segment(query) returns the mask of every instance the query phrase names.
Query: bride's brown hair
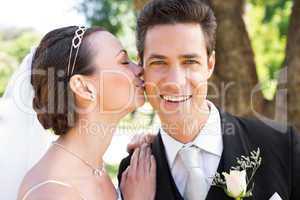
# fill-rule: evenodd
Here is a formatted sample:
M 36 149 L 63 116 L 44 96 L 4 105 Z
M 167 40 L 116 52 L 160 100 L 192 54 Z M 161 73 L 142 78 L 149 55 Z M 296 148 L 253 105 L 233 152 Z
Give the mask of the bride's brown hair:
M 71 26 L 52 30 L 44 36 L 36 50 L 32 63 L 31 82 L 34 90 L 33 107 L 37 114 L 38 119 L 45 129 L 52 129 L 56 135 L 62 135 L 66 133 L 70 127 L 74 126 L 75 120 L 74 99 L 73 94 L 69 86 L 69 81 L 70 77 L 67 73 L 71 47 L 75 32 L 78 28 L 78 26 Z M 88 38 L 93 32 L 104 31 L 104 29 L 97 27 L 92 28 L 88 28 L 84 34 L 79 50 L 76 61 L 73 74 L 91 75 L 95 70 L 91 65 L 92 57 L 94 53 L 89 44 Z M 72 51 L 72 59 L 75 58 L 76 51 Z

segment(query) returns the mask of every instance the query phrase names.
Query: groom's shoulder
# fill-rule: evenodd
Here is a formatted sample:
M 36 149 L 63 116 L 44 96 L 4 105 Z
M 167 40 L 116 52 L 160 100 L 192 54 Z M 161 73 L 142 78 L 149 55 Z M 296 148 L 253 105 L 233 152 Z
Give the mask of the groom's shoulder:
M 262 143 L 271 143 L 280 145 L 284 145 L 291 144 L 291 140 L 295 137 L 299 137 L 295 130 L 292 126 L 270 120 L 261 120 L 256 118 L 244 117 L 240 117 L 232 115 L 227 113 L 227 115 L 236 125 L 238 129 L 250 139 L 257 142 Z

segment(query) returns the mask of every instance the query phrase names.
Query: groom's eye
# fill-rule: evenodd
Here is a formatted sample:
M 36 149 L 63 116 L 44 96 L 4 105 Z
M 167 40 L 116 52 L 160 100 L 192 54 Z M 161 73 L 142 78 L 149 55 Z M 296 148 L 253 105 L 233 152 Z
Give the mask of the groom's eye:
M 186 60 L 182 63 L 185 64 L 196 64 L 200 65 L 200 62 L 196 60 Z
M 154 61 L 150 62 L 149 66 L 150 64 L 150 66 L 153 65 L 162 65 L 166 64 L 166 62 L 161 60 L 159 61 Z

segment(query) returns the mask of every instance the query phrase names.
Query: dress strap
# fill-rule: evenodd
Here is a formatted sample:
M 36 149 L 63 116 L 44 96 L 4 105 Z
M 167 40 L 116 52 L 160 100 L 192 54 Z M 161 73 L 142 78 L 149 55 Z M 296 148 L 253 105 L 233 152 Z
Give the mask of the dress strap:
M 22 200 L 26 200 L 30 194 L 34 191 L 47 184 L 54 184 L 61 185 L 61 186 L 70 188 L 77 191 L 79 194 L 82 200 L 88 200 L 84 198 L 79 191 L 76 190 L 72 185 L 62 182 L 55 180 L 48 180 L 43 182 L 42 182 L 36 185 L 35 185 L 28 190 L 23 197 Z

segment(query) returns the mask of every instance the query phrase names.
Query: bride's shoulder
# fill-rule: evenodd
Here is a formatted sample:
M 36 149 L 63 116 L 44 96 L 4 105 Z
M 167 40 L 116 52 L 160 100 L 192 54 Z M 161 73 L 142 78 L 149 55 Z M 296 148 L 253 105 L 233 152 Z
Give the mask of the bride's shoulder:
M 24 185 L 24 187 L 20 189 L 19 193 L 18 200 L 63 200 L 67 199 L 82 200 L 82 199 L 73 189 L 68 187 L 64 187 L 63 185 L 55 184 L 45 184 L 40 187 L 36 188 L 37 189 L 33 190 L 30 189 L 34 188 L 40 184 L 37 184 L 30 187 Z
M 71 189 L 68 187 L 64 187 L 64 184 L 58 184 L 58 183 L 54 181 L 50 181 L 51 177 L 52 177 L 51 172 L 48 168 L 43 166 L 44 165 L 39 162 L 29 170 L 24 177 L 21 184 L 19 188 L 18 200 L 24 200 L 23 198 L 28 195 L 29 196 L 25 199 L 27 200 L 50 199 L 48 200 L 55 199 L 61 199 L 56 196 L 53 195 L 58 194 L 60 197 L 73 194 Z M 39 198 L 42 197 L 39 195 L 44 195 L 43 198 Z M 67 199 L 66 197 L 63 199 Z M 46 199 L 44 198 L 47 197 Z

